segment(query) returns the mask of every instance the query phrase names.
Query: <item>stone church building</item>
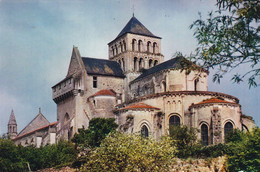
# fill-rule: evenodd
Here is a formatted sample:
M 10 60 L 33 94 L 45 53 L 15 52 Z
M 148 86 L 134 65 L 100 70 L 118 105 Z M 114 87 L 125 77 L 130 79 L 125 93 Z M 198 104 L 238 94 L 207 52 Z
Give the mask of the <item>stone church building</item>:
M 66 77 L 61 81 L 52 87 L 54 101 L 57 105 L 57 119 L 55 136 L 57 140 L 64 139 L 71 139 L 78 129 L 83 127 L 87 128 L 90 119 L 99 117 L 108 118 L 115 118 L 120 130 L 126 133 L 139 133 L 147 137 L 159 138 L 160 136 L 168 134 L 170 126 L 183 125 L 200 129 L 198 136 L 205 145 L 223 142 L 224 137 L 226 133 L 236 128 L 241 130 L 250 128 L 254 125 L 252 119 L 242 115 L 240 102 L 236 97 L 222 93 L 216 92 L 208 91 L 208 71 L 198 66 L 181 56 L 165 61 L 161 49 L 161 37 L 157 36 L 152 33 L 139 21 L 133 16 L 115 39 L 108 43 L 108 59 L 104 59 L 87 57 L 82 57 L 77 47 L 73 47 L 70 63 Z

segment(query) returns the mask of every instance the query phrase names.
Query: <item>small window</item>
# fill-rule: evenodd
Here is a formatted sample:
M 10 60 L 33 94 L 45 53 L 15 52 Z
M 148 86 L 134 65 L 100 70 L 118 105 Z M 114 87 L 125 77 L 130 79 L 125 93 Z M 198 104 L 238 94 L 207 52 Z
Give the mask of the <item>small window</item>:
M 66 87 L 66 80 L 64 83 L 64 87 Z
M 56 87 L 55 88 L 54 86 L 53 91 L 56 92 Z
M 97 77 L 95 76 L 93 76 L 93 88 L 97 88 Z
M 69 79 L 69 84 L 71 84 L 71 79 Z
M 61 83 L 59 86 L 59 89 L 61 89 Z

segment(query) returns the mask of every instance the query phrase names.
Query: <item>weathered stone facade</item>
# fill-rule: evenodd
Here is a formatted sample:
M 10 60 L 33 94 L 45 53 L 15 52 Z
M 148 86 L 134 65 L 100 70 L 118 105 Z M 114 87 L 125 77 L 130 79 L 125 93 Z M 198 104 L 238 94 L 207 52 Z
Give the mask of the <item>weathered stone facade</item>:
M 108 48 L 109 60 L 97 59 L 86 57 L 82 57 L 76 47 L 73 48 L 70 64 L 66 78 L 52 87 L 53 91 L 53 99 L 57 105 L 57 139 L 70 139 L 77 130 L 83 127 L 87 128 L 89 120 L 96 117 L 103 117 L 107 118 L 114 117 L 119 125 L 119 130 L 129 133 L 141 133 L 145 136 L 151 136 L 156 138 L 169 133 L 169 127 L 176 125 L 185 125 L 202 130 L 199 136 L 202 140 L 204 144 L 213 144 L 223 142 L 225 134 L 229 131 L 235 128 L 241 129 L 247 125 L 251 125 L 250 120 L 243 119 L 238 99 L 232 96 L 221 93 L 213 92 L 208 92 L 208 72 L 200 67 L 192 63 L 183 57 L 179 57 L 163 62 L 164 57 L 161 53 L 161 38 L 154 35 L 133 16 L 131 19 L 115 39 L 108 44 Z M 241 122 L 246 121 L 245 124 Z

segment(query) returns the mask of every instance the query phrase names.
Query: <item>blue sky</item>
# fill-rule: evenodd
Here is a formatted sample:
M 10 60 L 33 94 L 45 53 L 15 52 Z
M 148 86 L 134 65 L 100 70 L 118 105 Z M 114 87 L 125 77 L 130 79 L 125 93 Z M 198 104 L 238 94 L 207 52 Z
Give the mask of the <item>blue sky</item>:
M 196 41 L 193 35 L 193 31 L 189 29 L 190 24 L 198 18 L 198 12 L 202 13 L 205 18 L 208 12 L 215 9 L 215 0 L 165 0 L 161 1 L 155 0 L 80 0 L 0 0 L 0 116 L 0 134 L 6 133 L 8 120 L 13 108 L 18 125 L 18 131 L 21 131 L 38 113 L 38 108 L 41 107 L 43 115 L 51 122 L 56 121 L 56 105 L 52 100 L 52 92 L 51 87 L 64 78 L 66 75 L 73 45 L 78 47 L 82 56 L 101 58 L 108 58 L 108 53 L 107 43 L 114 39 L 123 28 L 132 16 L 134 4 L 134 11 L 136 18 L 140 21 L 155 35 L 162 37 L 162 51 L 166 60 L 171 58 L 177 50 L 188 56 L 196 47 Z M 212 83 L 211 78 L 209 81 L 209 90 L 230 94 L 239 98 L 242 106 L 242 112 L 253 117 L 259 127 L 260 121 L 260 108 L 259 104 L 260 100 L 260 87 L 249 89 L 247 83 L 234 84 L 229 80 L 233 77 L 229 73 L 221 82 L 221 84 Z M 245 70 L 243 67 L 237 70 Z

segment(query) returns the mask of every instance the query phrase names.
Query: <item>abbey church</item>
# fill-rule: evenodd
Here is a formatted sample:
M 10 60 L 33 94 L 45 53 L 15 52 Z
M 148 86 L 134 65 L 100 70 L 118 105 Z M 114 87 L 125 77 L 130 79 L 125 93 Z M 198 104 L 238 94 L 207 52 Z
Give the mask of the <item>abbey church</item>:
M 88 57 L 82 57 L 77 47 L 73 47 L 71 58 L 67 74 L 65 78 L 52 87 L 54 101 L 57 105 L 57 122 L 51 123 L 47 122 L 40 128 L 44 128 L 43 135 L 47 138 L 46 142 L 54 142 L 61 139 L 71 139 L 79 128 L 87 128 L 89 121 L 93 118 L 115 118 L 119 126 L 118 130 L 127 133 L 139 133 L 146 137 L 158 138 L 169 133 L 170 126 L 184 125 L 200 129 L 198 136 L 205 145 L 211 144 L 215 144 L 223 142 L 226 133 L 234 129 L 250 129 L 254 124 L 253 120 L 249 117 L 242 115 L 240 102 L 236 97 L 222 93 L 208 91 L 208 71 L 194 64 L 185 58 L 181 56 L 165 61 L 161 49 L 161 37 L 155 35 L 151 32 L 139 21 L 133 16 L 115 39 L 108 43 L 108 59 L 104 59 Z M 14 138 L 15 142 L 24 145 L 22 140 L 29 140 L 37 135 L 33 132 L 28 130 L 31 134 L 23 133 Z M 38 138 L 41 138 L 39 142 L 44 140 L 38 129 Z

